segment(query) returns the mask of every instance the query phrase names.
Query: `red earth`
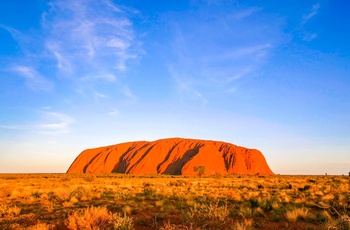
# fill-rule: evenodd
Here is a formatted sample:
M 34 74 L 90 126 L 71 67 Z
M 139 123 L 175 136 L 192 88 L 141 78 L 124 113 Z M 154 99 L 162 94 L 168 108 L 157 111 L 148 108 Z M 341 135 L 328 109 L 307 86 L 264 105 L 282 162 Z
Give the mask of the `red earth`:
M 193 176 L 197 175 L 193 168 L 197 166 L 205 166 L 205 175 L 223 174 L 256 175 L 272 175 L 274 174 L 269 167 L 263 155 L 259 150 L 242 147 L 229 143 L 218 141 L 177 138 L 168 138 L 150 142 L 146 141 L 140 141 L 130 142 L 85 150 L 77 157 L 66 173 L 123 173 L 144 175 L 157 174 L 163 174 Z

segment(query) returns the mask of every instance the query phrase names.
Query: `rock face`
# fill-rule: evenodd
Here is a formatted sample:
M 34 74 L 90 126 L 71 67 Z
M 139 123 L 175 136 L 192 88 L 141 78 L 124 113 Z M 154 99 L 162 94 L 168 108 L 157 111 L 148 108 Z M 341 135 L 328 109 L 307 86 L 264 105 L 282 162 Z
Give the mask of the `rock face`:
M 103 147 L 85 150 L 77 157 L 66 173 L 109 173 L 113 172 L 117 173 L 140 174 L 165 174 L 193 176 L 198 174 L 193 169 L 197 166 L 205 166 L 205 175 L 222 174 L 261 175 L 274 175 L 261 152 L 255 149 L 250 149 L 223 142 L 218 141 L 175 138 L 157 140 L 152 142 L 142 141 L 124 143 Z

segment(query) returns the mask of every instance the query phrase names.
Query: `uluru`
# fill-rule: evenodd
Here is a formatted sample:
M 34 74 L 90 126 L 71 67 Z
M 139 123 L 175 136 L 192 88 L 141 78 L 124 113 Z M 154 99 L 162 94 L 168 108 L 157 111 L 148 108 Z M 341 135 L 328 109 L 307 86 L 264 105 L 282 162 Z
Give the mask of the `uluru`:
M 152 141 L 139 141 L 123 143 L 103 147 L 88 149 L 80 153 L 69 168 L 67 173 L 92 173 L 96 174 L 103 173 L 121 173 L 145 175 L 163 174 L 191 176 L 197 175 L 194 169 L 197 166 L 205 166 L 205 175 L 210 175 L 219 174 L 223 175 L 227 174 L 248 175 L 272 175 L 274 174 L 269 167 L 262 153 L 256 149 L 251 149 L 220 141 L 177 138 L 169 138 Z

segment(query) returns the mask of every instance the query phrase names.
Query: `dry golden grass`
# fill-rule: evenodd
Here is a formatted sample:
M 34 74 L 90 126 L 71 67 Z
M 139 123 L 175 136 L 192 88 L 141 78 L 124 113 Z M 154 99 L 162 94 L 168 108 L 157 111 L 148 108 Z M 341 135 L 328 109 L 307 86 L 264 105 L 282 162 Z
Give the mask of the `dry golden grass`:
M 4 203 L 0 204 L 0 216 L 7 217 L 14 217 L 19 215 L 21 210 L 22 209 L 16 206 L 17 205 L 12 205 Z
M 231 229 L 234 230 L 247 230 L 252 229 L 253 224 L 251 223 L 253 223 L 252 219 L 243 219 L 242 221 L 238 221 L 233 225 Z
M 38 224 L 29 227 L 28 230 L 49 230 L 53 228 L 54 227 L 47 224 L 41 223 L 36 223 Z
M 139 176 L 112 174 L 95 175 L 61 174 L 18 174 L 14 175 L 0 174 L 0 229 L 116 229 L 134 229 L 262 229 L 346 229 L 350 212 L 349 200 L 350 196 L 350 177 L 346 176 L 271 176 L 267 177 L 251 176 L 223 176 L 195 178 L 176 176 Z
M 309 214 L 309 210 L 304 208 L 296 208 L 292 210 L 286 212 L 285 215 L 288 221 L 292 222 L 296 222 L 298 218 L 301 219 L 305 220 L 308 216 Z
M 73 212 L 72 214 L 68 216 L 68 220 L 66 222 L 66 226 L 70 229 L 74 230 L 83 229 L 89 230 L 100 229 L 107 229 L 109 218 L 110 220 L 110 214 L 107 209 L 106 207 L 93 207 L 93 206 L 86 209 L 81 213 L 77 212 Z

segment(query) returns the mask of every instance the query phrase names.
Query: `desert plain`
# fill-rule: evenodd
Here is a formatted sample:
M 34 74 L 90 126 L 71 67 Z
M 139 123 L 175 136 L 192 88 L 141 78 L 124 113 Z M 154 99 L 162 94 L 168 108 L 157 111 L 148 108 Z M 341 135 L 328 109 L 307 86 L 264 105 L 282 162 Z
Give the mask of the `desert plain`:
M 125 174 L 111 173 L 107 174 L 0 174 L 0 229 L 157 229 L 161 230 L 170 229 L 313 229 L 349 229 L 350 225 L 349 213 L 350 209 L 350 176 L 345 175 L 339 176 L 324 175 L 320 176 L 298 176 L 280 175 L 264 176 L 240 175 L 188 176 L 154 175 L 140 176 Z

